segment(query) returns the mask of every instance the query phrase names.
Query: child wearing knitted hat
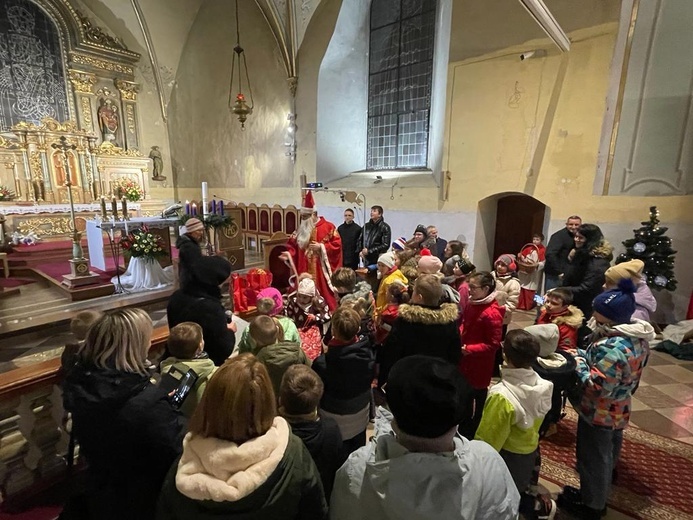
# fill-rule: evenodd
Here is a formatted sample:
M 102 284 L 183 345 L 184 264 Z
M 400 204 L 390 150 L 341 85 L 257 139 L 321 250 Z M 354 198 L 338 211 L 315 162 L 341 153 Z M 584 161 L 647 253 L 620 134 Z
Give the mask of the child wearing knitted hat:
M 397 280 L 406 286 L 409 282 L 398 266 L 398 258 L 394 252 L 388 252 L 381 255 L 378 259 L 377 267 L 378 271 L 378 278 L 381 279 L 376 298 L 376 314 L 382 312 L 387 305 L 387 293 L 389 286 Z
M 514 255 L 510 254 L 503 254 L 498 257 L 494 264 L 494 270 L 492 274 L 496 282 L 497 301 L 500 306 L 505 308 L 505 312 L 503 320 L 503 336 L 504 338 L 508 325 L 512 319 L 512 315 L 518 304 L 521 286 L 516 274 L 517 268 Z
M 626 278 L 632 280 L 636 288 L 634 295 L 635 299 L 636 307 L 633 318 L 641 319 L 647 321 L 651 321 L 651 314 L 655 312 L 657 307 L 657 302 L 643 277 L 644 262 L 638 259 L 634 259 L 629 261 L 620 263 L 607 269 L 605 273 L 605 289 L 609 290 L 615 288 L 618 284 L 619 280 Z
M 578 471 L 580 475 L 580 490 L 567 485 L 558 499 L 558 506 L 581 518 L 599 518 L 605 507 L 611 484 L 613 470 L 618 460 L 624 430 L 629 423 L 632 393 L 637 387 L 647 358 L 648 344 L 655 336 L 653 327 L 647 322 L 631 318 L 635 310 L 634 285 L 631 280 L 621 279 L 616 288 L 599 294 L 593 301 L 593 313 L 588 325 L 593 331 L 589 338 L 590 343 L 586 350 L 579 349 L 576 358 L 576 372 L 581 390 L 570 399 L 579 415 L 576 454 Z
M 299 276 L 298 289 L 289 295 L 286 307 L 286 314 L 294 323 L 299 331 L 302 347 L 311 360 L 320 355 L 322 338 L 324 334 L 324 326 L 332 317 L 327 303 L 318 292 L 313 279 L 308 273 L 304 273 Z

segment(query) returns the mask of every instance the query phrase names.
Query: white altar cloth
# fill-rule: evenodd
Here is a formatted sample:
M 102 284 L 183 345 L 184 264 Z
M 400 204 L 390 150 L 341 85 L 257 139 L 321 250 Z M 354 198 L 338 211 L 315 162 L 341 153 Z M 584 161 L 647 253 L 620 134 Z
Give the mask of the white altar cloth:
M 154 259 L 149 259 L 142 257 L 132 257 L 129 263 L 127 271 L 120 276 L 120 283 L 125 290 L 132 292 L 136 292 L 155 289 L 160 289 L 173 284 L 174 280 L 174 276 L 173 267 L 162 268 L 158 261 Z M 113 277 L 111 283 L 118 285 L 118 277 Z
M 50 213 L 70 213 L 70 204 L 37 204 L 28 206 L 18 205 L 0 205 L 0 213 L 6 215 Z M 101 213 L 101 208 L 100 203 L 93 203 L 91 204 L 74 204 L 75 212 L 88 212 Z M 128 210 L 135 210 L 139 212 L 140 208 L 140 204 L 128 202 Z M 110 211 L 110 200 L 107 200 L 107 207 Z M 120 201 L 118 201 L 118 208 L 120 212 Z

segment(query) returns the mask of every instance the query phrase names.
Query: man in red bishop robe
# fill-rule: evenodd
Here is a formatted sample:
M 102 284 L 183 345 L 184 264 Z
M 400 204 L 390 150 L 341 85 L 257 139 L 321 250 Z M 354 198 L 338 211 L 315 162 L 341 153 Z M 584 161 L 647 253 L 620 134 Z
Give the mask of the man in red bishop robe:
M 312 275 L 317 289 L 328 305 L 331 311 L 335 310 L 337 306 L 335 292 L 330 279 L 333 271 L 342 266 L 342 247 L 341 238 L 334 224 L 318 216 L 311 191 L 306 191 L 301 211 L 301 221 L 297 230 L 291 237 L 286 245 L 286 250 L 279 257 L 290 264 L 295 276 L 290 277 L 290 282 L 295 289 L 298 282 L 296 276 L 303 273 L 308 273 Z

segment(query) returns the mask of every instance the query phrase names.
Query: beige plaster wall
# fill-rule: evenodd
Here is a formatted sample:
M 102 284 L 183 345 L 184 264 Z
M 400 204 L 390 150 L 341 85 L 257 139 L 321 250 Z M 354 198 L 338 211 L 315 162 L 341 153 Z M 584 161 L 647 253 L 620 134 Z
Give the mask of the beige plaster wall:
M 262 187 L 286 187 L 293 183 L 293 165 L 285 153 L 284 141 L 288 114 L 291 110 L 291 97 L 284 69 L 272 34 L 254 2 L 240 2 L 241 43 L 245 50 L 256 108 L 242 131 L 237 119 L 228 108 L 229 85 L 235 34 L 233 3 L 225 0 L 207 0 L 200 9 L 182 53 L 170 106 L 170 131 L 175 181 L 180 190 L 179 198 L 199 198 L 199 182 L 208 181 L 215 194 L 225 199 L 249 196 Z

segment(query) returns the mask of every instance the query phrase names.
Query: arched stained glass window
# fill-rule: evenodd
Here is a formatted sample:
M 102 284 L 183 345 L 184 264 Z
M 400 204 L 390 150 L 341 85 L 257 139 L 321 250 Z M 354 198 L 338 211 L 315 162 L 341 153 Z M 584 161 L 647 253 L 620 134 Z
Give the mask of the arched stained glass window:
M 372 0 L 370 16 L 370 33 L 367 168 L 374 170 L 397 169 L 427 169 L 436 14 L 436 0 Z
M 54 22 L 35 4 L 27 0 L 4 0 L 0 5 L 0 129 L 6 129 L 19 122 L 24 121 L 39 123 L 42 118 L 49 116 L 61 121 L 69 119 L 65 79 L 58 29 Z

